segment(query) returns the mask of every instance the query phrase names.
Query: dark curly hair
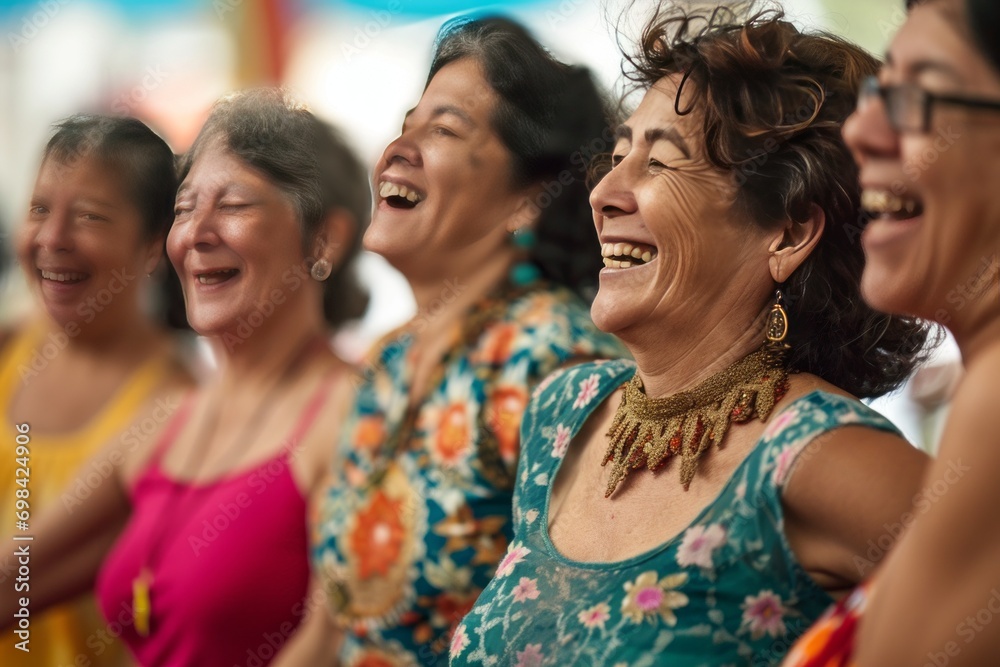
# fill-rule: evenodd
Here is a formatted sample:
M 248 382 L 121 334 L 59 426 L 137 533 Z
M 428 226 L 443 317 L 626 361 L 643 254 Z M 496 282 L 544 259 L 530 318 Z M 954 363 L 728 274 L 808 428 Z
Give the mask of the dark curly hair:
M 743 2 L 734 6 L 698 10 L 660 4 L 644 30 L 636 52 L 625 52 L 624 74 L 642 91 L 668 75 L 681 77 L 674 104 L 678 114 L 700 113 L 707 156 L 712 165 L 730 174 L 735 192 L 734 213 L 753 224 L 769 229 L 788 221 L 805 222 L 814 203 L 826 214 L 826 228 L 814 251 L 782 286 L 790 321 L 790 367 L 814 374 L 860 397 L 876 397 L 899 387 L 924 358 L 930 326 L 919 321 L 875 312 L 862 300 L 859 286 L 865 260 L 858 236 L 867 220 L 860 208 L 859 171 L 841 136 L 841 124 L 852 113 L 862 78 L 878 73 L 879 61 L 851 43 L 830 34 L 801 32 L 785 19 L 781 9 L 760 9 L 757 2 Z M 690 101 L 682 109 L 681 92 L 688 91 Z
M 589 161 L 594 155 L 611 149 L 613 140 L 607 104 L 587 69 L 560 63 L 520 25 L 503 17 L 463 18 L 445 24 L 439 33 L 426 85 L 447 64 L 468 57 L 478 62 L 499 101 L 492 118 L 493 127 L 513 158 L 513 181 L 520 186 L 537 183 L 543 186 L 534 203 L 540 211 L 535 230 L 537 241 L 528 256 L 546 279 L 574 290 L 589 302 L 593 299 L 603 261 L 590 207 L 587 180 Z
M 303 250 L 308 257 L 313 239 L 324 217 L 335 209 L 343 209 L 351 215 L 356 226 L 349 247 L 324 284 L 323 301 L 325 320 L 334 327 L 363 316 L 370 297 L 355 273 L 364 231 L 370 219 L 371 201 L 367 172 L 338 131 L 321 121 L 279 88 L 261 88 L 230 95 L 218 101 L 181 165 L 179 178 L 183 181 L 200 152 L 213 142 L 221 140 L 223 147 L 246 164 L 262 173 L 293 202 L 302 228 Z

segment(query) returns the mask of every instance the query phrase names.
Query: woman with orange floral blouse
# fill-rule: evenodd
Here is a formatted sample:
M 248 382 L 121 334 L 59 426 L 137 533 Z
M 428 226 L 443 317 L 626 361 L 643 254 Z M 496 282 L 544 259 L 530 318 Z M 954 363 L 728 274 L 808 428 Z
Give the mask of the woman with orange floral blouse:
M 611 136 L 601 99 L 587 71 L 558 63 L 517 24 L 497 18 L 451 23 L 440 35 L 425 91 L 375 168 L 376 209 L 364 245 L 385 257 L 408 278 L 418 305 L 418 316 L 379 344 L 361 378 L 328 489 L 318 501 L 314 527 L 315 594 L 309 621 L 278 664 L 319 664 L 338 656 L 340 665 L 446 664 L 450 634 L 492 576 L 510 538 L 512 493 L 522 413 L 534 386 L 554 369 L 592 358 L 625 356 L 624 348 L 591 324 L 589 302 L 602 261 L 588 203 L 585 179 L 590 152 L 608 150 Z

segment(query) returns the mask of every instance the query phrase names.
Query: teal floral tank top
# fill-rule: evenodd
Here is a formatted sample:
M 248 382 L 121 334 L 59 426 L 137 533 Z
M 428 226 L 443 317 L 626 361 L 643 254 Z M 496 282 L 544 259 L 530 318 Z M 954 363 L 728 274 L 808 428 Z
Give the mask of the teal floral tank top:
M 896 431 L 890 422 L 856 400 L 818 391 L 797 399 L 772 416 L 758 444 L 735 471 L 714 502 L 675 538 L 641 555 L 613 563 L 585 563 L 560 556 L 547 535 L 549 490 L 571 441 L 596 408 L 634 375 L 635 365 L 628 361 L 586 363 L 548 377 L 535 391 L 525 413 L 514 509 L 515 535 L 492 580 L 453 635 L 450 646 L 451 665 L 543 666 L 596 665 L 641 667 L 660 663 L 674 667 L 717 666 L 762 666 L 778 664 L 794 642 L 834 601 L 799 565 L 784 535 L 781 493 L 798 458 L 808 455 L 808 445 L 819 435 L 847 424 Z
M 628 353 L 615 338 L 594 328 L 586 303 L 567 290 L 538 284 L 524 294 L 493 294 L 474 307 L 464 322 L 450 333 L 449 351 L 424 398 L 411 407 L 409 393 L 413 365 L 413 338 L 405 331 L 385 338 L 357 383 L 355 401 L 341 430 L 340 454 L 313 520 L 313 561 L 317 577 L 328 593 L 332 613 L 345 632 L 337 663 L 343 667 L 429 667 L 447 664 L 451 634 L 493 575 L 513 533 L 511 506 L 519 454 L 521 417 L 534 387 L 557 368 L 595 358 L 619 357 Z

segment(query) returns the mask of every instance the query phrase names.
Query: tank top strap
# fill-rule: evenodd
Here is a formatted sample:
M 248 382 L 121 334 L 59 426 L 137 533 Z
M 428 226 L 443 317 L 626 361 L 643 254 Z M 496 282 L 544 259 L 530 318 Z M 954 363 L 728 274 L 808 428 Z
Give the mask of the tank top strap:
M 319 416 L 320 411 L 329 395 L 338 372 L 332 372 L 323 379 L 302 411 L 298 420 L 286 440 L 281 453 L 281 459 L 287 459 L 294 456 L 302 439 L 306 434 Z
M 168 422 L 154 446 L 153 451 L 146 466 L 147 470 L 159 469 L 163 457 L 176 439 L 189 418 L 195 402 L 196 390 L 188 391 L 176 413 Z

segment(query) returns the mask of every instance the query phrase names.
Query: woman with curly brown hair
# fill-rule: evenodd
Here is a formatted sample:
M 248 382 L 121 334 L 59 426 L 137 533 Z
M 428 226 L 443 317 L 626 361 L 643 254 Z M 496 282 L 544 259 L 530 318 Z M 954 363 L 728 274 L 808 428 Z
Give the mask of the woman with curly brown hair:
M 855 584 L 881 555 L 882 534 L 908 509 L 927 459 L 903 440 L 892 424 L 857 400 L 886 393 L 902 382 L 920 358 L 928 330 L 914 321 L 877 314 L 861 301 L 859 283 L 865 259 L 860 244 L 858 172 L 839 134 L 861 80 L 879 65 L 859 48 L 832 36 L 803 34 L 774 11 L 742 14 L 726 8 L 701 15 L 660 9 L 644 31 L 637 55 L 629 56 L 632 80 L 644 91 L 643 101 L 618 131 L 610 166 L 590 197 L 605 264 L 591 315 L 599 328 L 622 339 L 636 361 L 595 362 L 563 370 L 543 381 L 525 412 L 515 505 L 515 536 L 493 579 L 452 637 L 451 664 L 582 664 L 759 665 L 776 663 L 825 605 Z

